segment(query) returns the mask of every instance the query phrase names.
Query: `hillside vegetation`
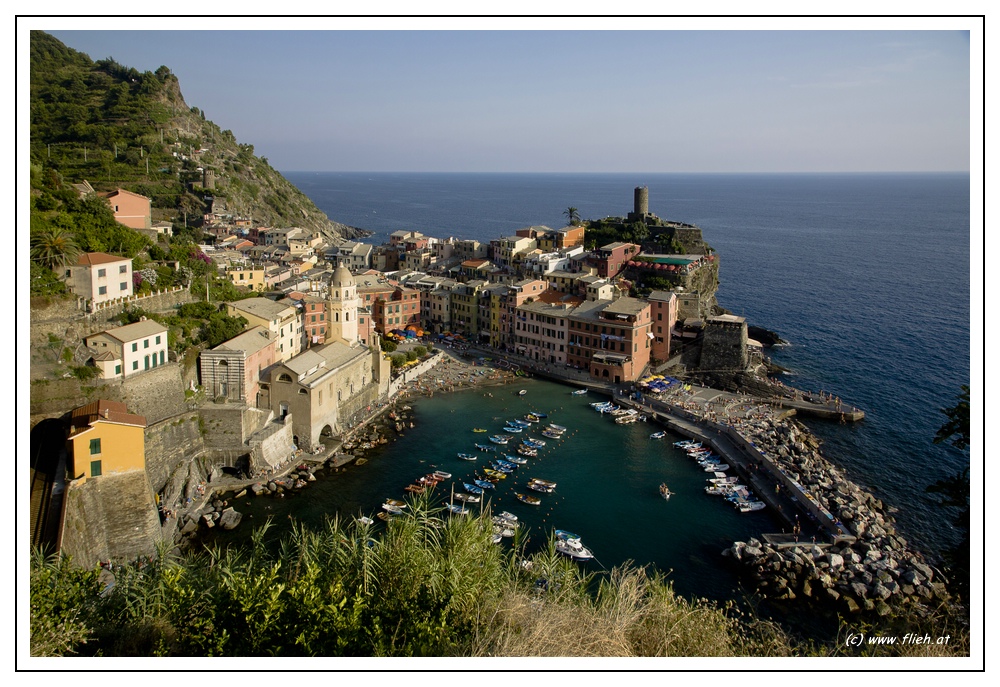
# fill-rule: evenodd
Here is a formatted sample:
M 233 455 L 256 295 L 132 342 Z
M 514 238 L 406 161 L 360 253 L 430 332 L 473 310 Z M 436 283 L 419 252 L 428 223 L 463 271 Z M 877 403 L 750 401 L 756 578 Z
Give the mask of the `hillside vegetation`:
M 110 58 L 94 61 L 42 31 L 32 31 L 30 43 L 31 107 L 31 161 L 40 178 L 56 178 L 65 183 L 89 182 L 98 192 L 122 188 L 152 198 L 155 220 L 167 220 L 179 225 L 199 225 L 206 206 L 205 196 L 224 197 L 229 213 L 251 218 L 255 224 L 273 227 L 301 227 L 320 231 L 331 237 L 351 237 L 355 229 L 333 222 L 304 195 L 269 165 L 267 159 L 255 156 L 253 145 L 238 142 L 231 131 L 225 130 L 206 118 L 205 113 L 185 103 L 177 77 L 164 65 L 153 72 L 127 67 Z M 216 190 L 201 189 L 202 169 L 215 174 Z

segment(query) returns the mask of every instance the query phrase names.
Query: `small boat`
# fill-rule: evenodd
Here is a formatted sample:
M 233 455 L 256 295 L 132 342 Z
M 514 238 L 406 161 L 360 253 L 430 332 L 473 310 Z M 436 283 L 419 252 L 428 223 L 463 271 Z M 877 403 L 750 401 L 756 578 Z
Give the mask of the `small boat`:
M 374 524 L 374 520 L 371 518 L 366 516 L 362 516 L 358 518 L 359 522 L 364 525 L 370 525 Z
M 506 445 L 509 441 L 511 437 L 507 437 L 500 435 L 493 435 L 488 438 L 493 443 L 501 445 Z
M 672 493 L 664 482 L 659 487 L 659 492 L 662 498 L 667 500 L 671 497 Z
M 498 544 L 502 542 L 503 536 L 499 533 L 494 533 L 490 536 L 492 537 L 492 541 L 494 544 Z
M 673 446 L 684 449 L 696 449 L 701 448 L 702 444 L 699 442 L 694 442 L 690 440 L 680 440 L 682 441 L 674 442 Z
M 507 475 L 501 471 L 489 468 L 485 468 L 483 471 L 487 476 L 494 477 L 498 479 L 505 479 Z
M 526 395 L 527 391 L 526 389 L 523 389 L 518 392 L 519 397 L 520 396 L 522 396 Z
M 726 464 L 712 463 L 703 469 L 707 472 L 723 472 L 730 469 L 730 465 Z
M 542 431 L 542 435 L 548 438 L 557 439 L 562 438 L 562 433 L 554 431 L 555 430 L 546 429 Z
M 466 453 L 458 453 L 458 458 L 463 460 L 470 461 L 474 461 L 478 459 L 475 455 Z
M 378 518 L 384 521 L 388 521 L 394 514 L 389 512 L 379 512 L 377 515 Z
M 512 513 L 508 511 L 502 511 L 494 518 L 499 518 L 505 521 L 514 523 L 518 522 L 517 516 Z
M 488 445 L 476 444 L 475 443 L 475 447 L 480 451 L 485 452 L 494 451 L 496 447 Z
M 747 512 L 752 512 L 761 510 L 765 508 L 766 504 L 760 501 L 750 501 L 739 504 L 738 509 L 739 507 L 740 512 L 746 513 Z
M 557 483 L 550 481 L 545 480 L 538 478 L 531 478 L 529 482 L 536 483 L 541 484 L 541 485 L 553 488 L 557 487 Z
M 588 390 L 588 389 L 583 388 L 585 389 L 581 389 L 571 392 L 572 395 L 574 395 L 578 396 L 587 394 Z
M 551 422 L 548 426 L 549 429 L 556 432 L 562 433 L 568 430 L 566 429 L 568 428 L 552 423 Z
M 529 414 L 525 416 L 525 420 L 531 424 L 534 424 L 539 422 L 540 418 L 537 416 L 533 414 Z
M 451 478 L 453 474 L 443 471 L 439 470 L 435 470 L 432 474 L 442 480 Z
M 516 450 L 519 455 L 530 457 L 537 457 L 537 449 L 533 449 L 526 446 L 519 446 Z
M 540 505 L 541 501 L 542 500 L 536 497 L 519 493 L 515 493 L 515 497 L 520 501 L 527 504 L 536 506 Z
M 659 431 L 651 434 L 650 437 L 651 439 L 658 440 L 663 438 L 667 435 L 665 431 Z
M 557 551 L 576 560 L 588 560 L 593 558 L 592 552 L 582 545 L 579 536 L 560 530 L 556 530 L 556 534 L 557 538 L 555 546 Z
M 484 433 L 488 431 L 487 429 L 483 428 L 474 428 L 471 430 L 475 433 Z
M 454 499 L 461 501 L 465 503 L 480 503 L 480 497 L 476 495 L 463 493 L 458 493 L 454 495 Z M 482 490 L 479 490 L 481 494 Z
M 493 483 L 486 480 L 481 480 L 478 479 L 474 480 L 474 484 L 482 489 L 486 489 L 491 490 L 495 489 L 495 485 Z
M 463 488 L 469 493 L 475 495 L 481 495 L 483 492 L 483 488 L 474 484 L 463 483 Z
M 445 508 L 452 514 L 456 514 L 465 515 L 469 513 L 469 510 L 463 506 L 451 503 L 446 503 Z
M 401 509 L 405 509 L 408 505 L 403 501 L 395 499 L 387 499 L 384 503 L 395 506 Z
M 512 463 L 516 465 L 524 465 L 528 462 L 526 458 L 519 456 L 507 454 L 504 457 L 505 460 Z
M 726 476 L 724 473 L 720 472 L 715 474 L 717 475 L 713 478 L 710 478 L 706 481 L 712 484 L 732 484 L 738 482 L 738 477 L 734 476 Z
M 530 489 L 542 493 L 554 493 L 554 487 L 550 487 L 536 482 L 529 482 L 527 486 Z
M 422 494 L 426 492 L 426 487 L 416 484 L 409 484 L 404 490 L 408 492 L 418 494 Z
M 524 420 L 517 419 L 507 422 L 507 424 L 510 425 L 522 428 L 529 428 L 531 425 L 531 423 Z
M 548 418 L 546 413 L 544 413 L 536 411 L 532 411 L 531 415 L 532 415 L 540 419 Z
M 512 426 L 508 425 L 508 426 L 503 427 L 503 431 L 511 433 L 521 433 L 524 429 L 520 427 Z
M 494 463 L 502 468 L 507 468 L 511 470 L 515 470 L 519 468 L 518 464 L 502 459 L 497 458 Z
M 383 503 L 382 508 L 390 514 L 397 515 L 404 513 L 401 507 L 396 506 L 389 503 Z

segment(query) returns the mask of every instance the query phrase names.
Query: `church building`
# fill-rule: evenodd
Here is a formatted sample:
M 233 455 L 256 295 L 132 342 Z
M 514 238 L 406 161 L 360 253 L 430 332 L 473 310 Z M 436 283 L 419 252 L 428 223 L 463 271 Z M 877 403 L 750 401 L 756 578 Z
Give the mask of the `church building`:
M 328 331 L 325 345 L 313 347 L 273 367 L 270 372 L 268 390 L 270 408 L 280 417 L 291 415 L 295 445 L 308 451 L 316 450 L 322 438 L 338 435 L 363 411 L 387 394 L 391 367 L 382 352 L 377 338 L 367 347 L 358 340 L 359 301 L 357 286 L 348 268 L 342 265 L 335 270 L 330 279 L 326 301 Z

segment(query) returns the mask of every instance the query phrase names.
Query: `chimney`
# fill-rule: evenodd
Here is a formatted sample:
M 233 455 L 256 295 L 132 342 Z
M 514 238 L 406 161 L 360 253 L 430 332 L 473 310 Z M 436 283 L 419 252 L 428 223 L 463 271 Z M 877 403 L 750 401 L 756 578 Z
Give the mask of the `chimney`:
M 105 419 L 108 419 L 109 417 L 109 409 L 107 408 L 104 409 L 104 413 L 103 415 Z

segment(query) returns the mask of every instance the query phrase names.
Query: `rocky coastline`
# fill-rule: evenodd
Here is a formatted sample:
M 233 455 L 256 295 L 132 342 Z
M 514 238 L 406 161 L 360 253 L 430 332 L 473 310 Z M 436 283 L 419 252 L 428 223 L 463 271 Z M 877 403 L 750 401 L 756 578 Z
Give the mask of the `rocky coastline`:
M 896 531 L 892 514 L 896 511 L 847 478 L 844 472 L 820 454 L 818 440 L 796 421 L 772 417 L 757 420 L 740 427 L 740 432 L 749 440 L 784 474 L 799 484 L 807 495 L 831 514 L 852 535 L 832 544 L 818 544 L 814 541 L 773 544 L 755 539 L 738 541 L 723 551 L 764 597 L 779 601 L 807 599 L 845 613 L 874 612 L 881 616 L 889 615 L 898 604 L 945 602 L 950 599 L 943 576 Z

